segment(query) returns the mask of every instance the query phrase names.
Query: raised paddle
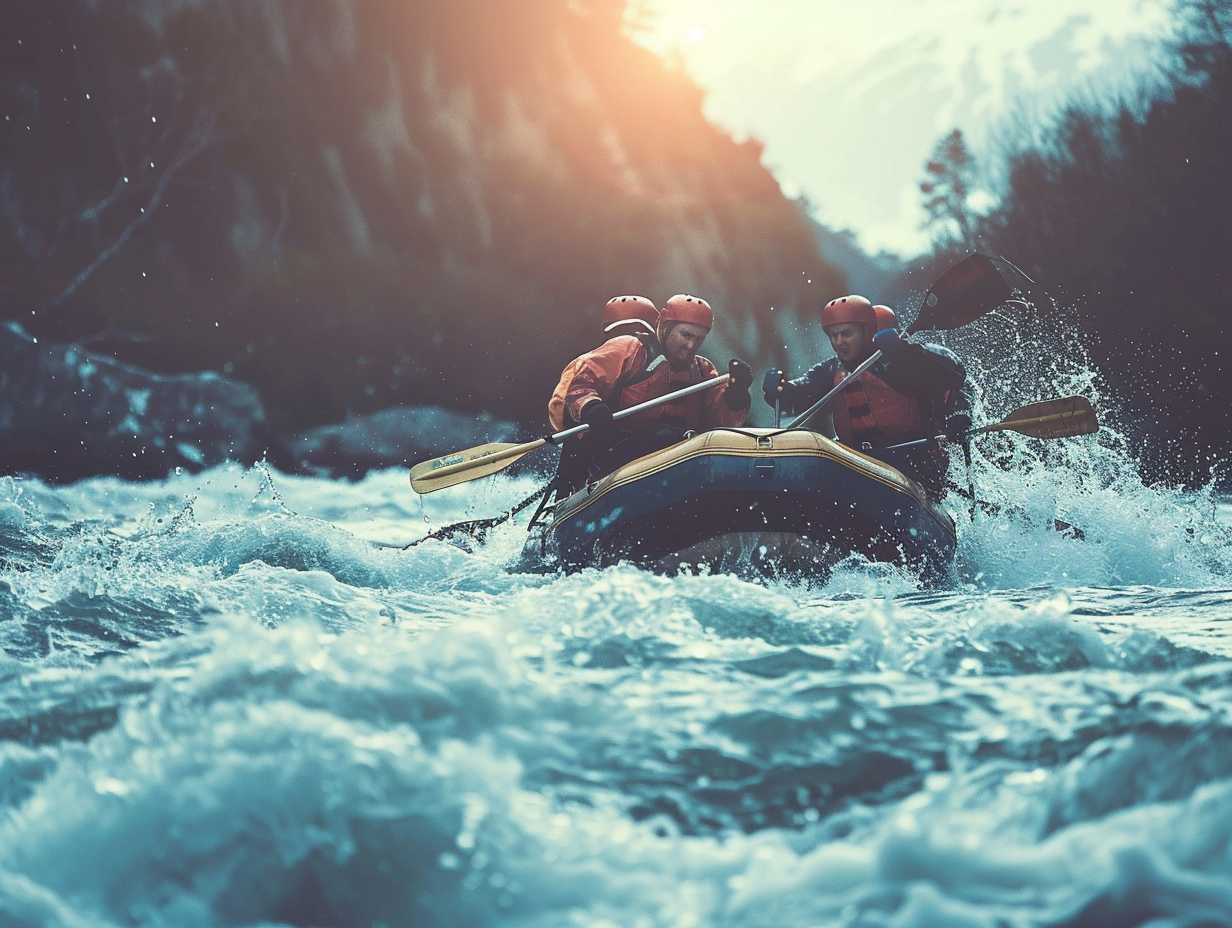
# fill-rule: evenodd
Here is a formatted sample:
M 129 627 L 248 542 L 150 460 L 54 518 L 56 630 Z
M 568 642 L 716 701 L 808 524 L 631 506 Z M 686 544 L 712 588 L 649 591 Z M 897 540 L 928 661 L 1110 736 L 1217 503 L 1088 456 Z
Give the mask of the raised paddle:
M 582 424 L 554 434 L 521 444 L 491 443 L 425 461 L 414 466 L 410 472 L 410 483 L 415 492 L 423 495 L 499 472 L 526 455 L 549 444 L 555 444 L 586 431 L 591 426 Z M 675 400 L 724 384 L 730 379 L 730 374 L 722 374 L 701 382 L 616 412 L 612 418 L 618 420 Z
M 926 330 L 951 330 L 967 325 L 1010 300 L 1013 291 L 988 257 L 973 253 L 950 268 L 938 278 L 926 294 L 919 314 L 905 332 L 909 335 Z M 829 404 L 832 399 L 854 382 L 857 378 L 881 359 L 882 352 L 878 349 L 815 403 L 789 423 L 788 429 L 802 428 Z
M 967 325 L 1010 300 L 1013 291 L 990 258 L 981 254 L 972 254 L 951 267 L 939 277 L 926 294 L 919 314 L 906 331 L 908 335 L 927 330 L 951 330 Z M 1018 301 L 1012 301 L 1018 305 L 1025 305 Z
M 1031 437 L 1046 439 L 1062 438 L 1093 434 L 1099 430 L 1098 418 L 1095 410 L 1086 397 L 1078 395 L 1031 403 L 1009 413 L 1003 420 L 966 431 L 963 438 L 999 431 L 1012 431 Z M 889 446 L 881 450 L 895 450 L 920 446 L 944 440 L 947 436 L 918 439 Z

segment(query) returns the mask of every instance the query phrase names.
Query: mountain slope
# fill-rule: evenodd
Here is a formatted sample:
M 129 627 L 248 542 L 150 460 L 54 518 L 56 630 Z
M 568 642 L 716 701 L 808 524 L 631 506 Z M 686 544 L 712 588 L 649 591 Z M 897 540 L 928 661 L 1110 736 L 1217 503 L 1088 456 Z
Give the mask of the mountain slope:
M 698 87 L 621 32 L 624 3 L 545 0 L 497 9 L 479 0 L 311 4 L 152 0 L 120 8 L 79 1 L 48 6 L 25 1 L 8 10 L 19 53 L 4 60 L 3 143 L 15 155 L 0 174 L 0 244 L 21 271 L 7 276 L 2 311 L 53 338 L 92 338 L 94 346 L 161 370 L 217 368 L 258 386 L 276 426 L 290 429 L 406 401 L 489 410 L 535 422 L 563 361 L 595 343 L 598 305 L 615 292 L 644 292 L 660 301 L 681 290 L 711 298 L 721 319 L 706 351 L 722 362 L 733 352 L 770 360 L 781 350 L 769 307 L 788 312 L 842 286 L 839 273 L 820 260 L 809 227 L 762 164 L 759 144 L 735 142 L 705 119 Z

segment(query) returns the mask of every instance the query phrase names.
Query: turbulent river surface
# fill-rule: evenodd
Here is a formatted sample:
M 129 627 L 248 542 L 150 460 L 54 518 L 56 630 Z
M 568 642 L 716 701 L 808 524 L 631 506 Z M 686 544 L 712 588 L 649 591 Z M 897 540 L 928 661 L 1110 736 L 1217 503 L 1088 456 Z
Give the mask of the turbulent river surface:
M 4 926 L 252 925 L 781 926 L 1230 925 L 1232 914 L 1232 513 L 1225 498 L 1145 487 L 1123 473 L 1067 484 L 1045 468 L 1013 483 L 1023 518 L 958 517 L 961 549 L 952 587 L 928 590 L 886 566 L 847 562 L 823 582 L 752 582 L 725 575 L 657 576 L 629 566 L 563 576 L 514 570 L 525 525 L 506 525 L 473 554 L 437 540 L 403 551 L 371 544 L 405 542 L 453 519 L 490 515 L 538 485 L 531 477 L 498 477 L 416 500 L 399 470 L 347 484 L 231 465 L 148 483 L 96 479 L 64 487 L 0 478 L 0 918 Z M 1056 508 L 1086 533 L 1077 541 L 1048 527 Z

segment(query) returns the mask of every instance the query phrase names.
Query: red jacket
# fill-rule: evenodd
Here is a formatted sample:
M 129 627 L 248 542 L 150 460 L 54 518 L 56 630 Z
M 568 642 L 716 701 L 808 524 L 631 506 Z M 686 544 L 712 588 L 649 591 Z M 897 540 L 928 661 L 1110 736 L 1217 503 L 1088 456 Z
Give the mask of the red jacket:
M 567 392 L 582 359 L 581 357 L 572 361 L 563 369 L 557 384 L 548 402 L 547 413 L 549 423 L 553 432 L 564 430 L 566 426 L 566 419 L 565 404 Z
M 718 372 L 708 359 L 698 355 L 686 370 L 675 371 L 661 354 L 651 358 L 651 352 L 642 340 L 633 336 L 618 336 L 576 359 L 562 375 L 562 383 L 572 367 L 572 375 L 565 393 L 564 409 L 574 422 L 580 422 L 582 409 L 591 402 L 602 400 L 615 412 L 716 376 Z M 728 385 L 724 384 L 638 414 L 627 421 L 631 425 L 679 424 L 681 429 L 702 430 L 725 426 L 733 427 L 745 424 L 749 410 L 748 404 L 732 410 L 725 400 Z

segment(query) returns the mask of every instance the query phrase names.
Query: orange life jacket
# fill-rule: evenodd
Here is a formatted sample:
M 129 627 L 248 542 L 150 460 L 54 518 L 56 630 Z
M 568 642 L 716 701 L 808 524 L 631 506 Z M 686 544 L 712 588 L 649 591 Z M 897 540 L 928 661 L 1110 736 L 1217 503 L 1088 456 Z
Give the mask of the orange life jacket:
M 928 436 L 929 421 L 922 402 L 894 389 L 884 380 L 868 370 L 836 398 L 833 414 L 836 434 L 842 443 L 858 448 L 860 443 L 867 442 L 875 446 L 882 446 Z M 834 385 L 841 383 L 847 374 L 839 367 L 834 374 Z
M 547 412 L 549 423 L 553 431 L 559 431 L 578 423 L 571 421 L 566 409 L 566 397 L 573 379 L 585 356 L 581 356 L 570 362 L 562 371 L 548 403 Z M 662 360 L 662 352 L 656 337 L 651 333 L 636 331 L 614 331 L 607 340 L 625 335 L 631 335 L 639 340 L 647 349 L 647 369 L 628 376 L 626 383 L 637 379 Z M 629 329 L 629 322 L 617 324 L 624 329 Z M 618 381 L 617 387 L 624 386 L 622 382 Z M 632 320 L 645 325 L 640 320 Z M 609 406 L 613 405 L 609 399 Z
M 667 362 L 657 341 L 645 335 L 613 339 L 579 359 L 565 392 L 566 427 L 584 405 L 594 398 L 601 399 L 615 412 L 716 376 L 714 365 L 699 354 L 687 369 L 677 371 Z M 727 386 L 720 386 L 648 410 L 622 423 L 622 429 L 635 431 L 667 425 L 684 429 L 702 429 L 742 425 L 748 416 L 748 406 L 733 409 L 726 404 Z
M 657 355 L 639 377 L 617 383 L 608 402 L 613 411 L 619 411 L 713 377 L 717 373 L 712 363 L 704 357 L 696 356 L 688 369 L 683 371 L 674 370 L 663 355 Z M 639 428 L 669 424 L 678 425 L 682 428 L 703 428 L 714 423 L 709 422 L 707 410 L 714 402 L 704 393 L 698 393 L 651 409 L 637 415 L 636 422 L 631 419 L 629 425 Z

